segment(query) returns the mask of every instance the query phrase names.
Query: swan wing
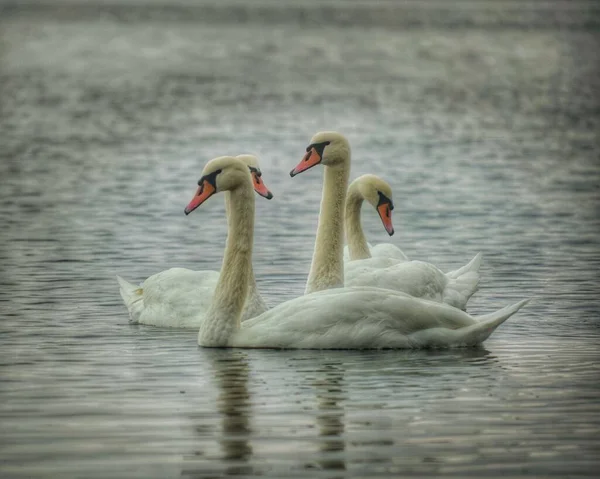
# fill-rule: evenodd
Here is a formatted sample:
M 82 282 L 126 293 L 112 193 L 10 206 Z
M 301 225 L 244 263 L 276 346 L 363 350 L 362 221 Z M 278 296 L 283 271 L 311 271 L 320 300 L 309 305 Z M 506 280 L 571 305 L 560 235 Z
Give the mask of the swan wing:
M 394 245 L 390 243 L 380 243 L 370 248 L 371 253 L 372 257 L 393 258 L 402 261 L 409 261 L 409 259 L 401 249 Z
M 391 289 L 404 292 L 417 297 L 445 303 L 465 311 L 468 300 L 478 289 L 480 277 L 478 272 L 481 262 L 481 255 L 479 254 L 465 266 L 455 271 L 446 274 L 432 264 L 420 261 L 409 261 L 386 265 L 384 261 L 396 261 L 382 258 L 373 258 L 349 262 L 345 267 L 345 286 L 370 286 Z
M 369 243 L 367 243 L 368 246 L 373 259 L 380 259 L 387 260 L 389 264 L 394 264 L 405 261 L 409 261 L 408 257 L 396 246 L 388 243 L 384 243 L 373 246 Z M 350 258 L 348 245 L 347 244 L 344 248 L 343 258 L 345 263 L 352 261 Z
M 133 286 L 120 278 L 121 294 L 130 314 L 130 322 L 137 324 L 190 329 L 198 329 L 203 319 L 203 313 L 207 311 L 212 301 L 212 297 L 220 274 L 215 271 L 197 271 L 181 268 L 172 268 L 151 276 L 133 290 Z
M 303 296 L 279 305 L 259 316 L 242 323 L 241 329 L 230 339 L 230 346 L 241 347 L 331 349 L 402 348 L 421 347 L 422 338 L 418 344 L 411 338 L 414 334 L 429 329 L 460 329 L 474 324 L 475 320 L 467 314 L 448 305 L 415 298 L 405 293 L 370 287 L 348 287 L 328 290 Z
M 385 268 L 372 267 L 372 263 L 369 259 L 352 262 L 357 264 L 350 269 L 345 278 L 346 286 L 369 286 L 390 289 L 403 292 L 415 297 L 427 299 L 439 302 L 443 302 L 444 293 L 448 280 L 442 271 L 428 263 L 417 261 L 402 262 Z
M 358 275 L 367 270 L 387 268 L 403 262 L 395 258 L 374 257 L 365 259 L 349 261 L 344 266 L 344 273 L 346 278 Z
M 481 265 L 482 256 L 479 252 L 471 261 L 464 266 L 456 270 L 446 273 L 448 279 L 448 283 L 444 292 L 444 302 L 460 309 L 466 310 L 467 303 L 471 296 L 478 290 L 480 279 L 479 269 Z

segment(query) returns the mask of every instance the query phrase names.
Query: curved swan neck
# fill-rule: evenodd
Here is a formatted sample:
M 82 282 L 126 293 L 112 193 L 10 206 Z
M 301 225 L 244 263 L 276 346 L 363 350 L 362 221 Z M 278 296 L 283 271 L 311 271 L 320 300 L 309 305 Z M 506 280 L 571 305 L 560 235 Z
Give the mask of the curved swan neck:
M 346 201 L 345 212 L 345 216 L 346 238 L 348 245 L 350 260 L 355 260 L 371 258 L 371 255 L 365 235 L 363 231 L 360 217 L 362 205 L 364 198 L 360 192 L 357 184 L 354 181 L 349 187 Z
M 240 317 L 246 298 L 248 290 L 248 275 L 251 270 L 254 227 L 254 199 L 252 187 L 248 185 L 242 185 L 230 192 L 228 209 L 229 207 L 228 236 L 220 276 L 214 294 L 211 306 L 200 328 L 198 342 L 201 346 L 214 347 L 226 347 L 230 337 L 240 326 Z
M 259 293 L 253 268 L 252 260 L 248 269 L 248 287 L 247 296 L 248 300 L 246 304 L 247 305 L 251 303 L 250 299 L 255 297 L 259 298 L 260 303 L 264 303 L 264 301 Z M 230 216 L 232 206 L 231 205 L 231 192 L 226 190 L 225 195 L 225 209 L 228 227 L 232 224 L 232 220 Z
M 336 287 L 343 287 L 344 283 L 343 251 L 344 233 L 344 216 L 346 189 L 348 185 L 349 169 L 349 158 L 348 162 L 332 167 L 325 166 L 322 198 L 317 232 L 311 268 L 306 287 L 305 294 Z

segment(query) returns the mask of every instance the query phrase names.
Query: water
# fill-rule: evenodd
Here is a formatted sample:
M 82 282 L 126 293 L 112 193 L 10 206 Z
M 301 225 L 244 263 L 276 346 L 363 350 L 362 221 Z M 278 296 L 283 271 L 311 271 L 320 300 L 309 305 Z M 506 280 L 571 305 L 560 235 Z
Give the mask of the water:
M 592 477 L 600 464 L 599 293 L 600 78 L 597 58 L 600 11 L 594 2 L 464 2 L 377 2 L 207 2 L 167 7 L 156 2 L 124 2 L 107 6 L 64 2 L 56 4 L 0 3 L 0 242 L 2 320 L 0 324 L 0 469 L 2 477 L 221 477 L 225 475 L 285 477 Z M 479 250 L 484 254 L 481 289 L 468 303 L 472 314 L 486 313 L 529 296 L 537 299 L 502 326 L 480 349 L 448 352 L 216 351 L 197 348 L 195 332 L 129 326 L 114 274 L 136 281 L 173 266 L 218 270 L 226 233 L 222 200 L 214 199 L 188 217 L 182 215 L 205 161 L 217 155 L 256 152 L 274 200 L 257 200 L 255 263 L 259 286 L 270 306 L 302 294 L 312 252 L 323 171 L 316 169 L 292 179 L 288 175 L 315 131 L 334 128 L 347 134 L 353 148 L 352 178 L 370 171 L 387 179 L 394 188 L 396 235 L 391 239 L 411 257 L 430 261 L 447 270 L 463 265 Z M 371 242 L 389 241 L 375 214 L 365 207 L 363 220 Z

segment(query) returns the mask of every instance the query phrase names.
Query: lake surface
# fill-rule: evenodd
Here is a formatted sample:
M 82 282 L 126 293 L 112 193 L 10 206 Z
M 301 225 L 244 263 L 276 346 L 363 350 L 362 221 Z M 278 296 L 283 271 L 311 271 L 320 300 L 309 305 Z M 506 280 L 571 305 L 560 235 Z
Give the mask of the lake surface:
M 251 476 L 288 477 L 593 477 L 600 466 L 600 247 L 600 67 L 600 7 L 594 2 L 352 2 L 215 2 L 163 5 L 157 2 L 0 2 L 0 305 L 0 475 L 4 478 L 139 478 Z M 259 287 L 270 306 L 302 294 L 312 253 L 323 174 L 318 167 L 293 179 L 288 176 L 315 131 L 332 128 L 347 134 L 353 149 L 352 178 L 369 171 L 389 180 L 394 190 L 396 234 L 389 240 L 374 211 L 365 206 L 362 220 L 371 243 L 393 241 L 412 258 L 429 261 L 448 271 L 483 253 L 481 290 L 468 302 L 471 314 L 484 314 L 529 296 L 536 299 L 499 328 L 480 350 L 390 352 L 205 350 L 197 346 L 197 333 L 129 325 L 114 275 L 136 282 L 167 268 L 219 269 L 226 232 L 222 200 L 213 200 L 186 218 L 183 213 L 206 161 L 222 154 L 256 153 L 260 157 L 264 180 L 276 196 L 271 202 L 258 198 L 254 261 Z

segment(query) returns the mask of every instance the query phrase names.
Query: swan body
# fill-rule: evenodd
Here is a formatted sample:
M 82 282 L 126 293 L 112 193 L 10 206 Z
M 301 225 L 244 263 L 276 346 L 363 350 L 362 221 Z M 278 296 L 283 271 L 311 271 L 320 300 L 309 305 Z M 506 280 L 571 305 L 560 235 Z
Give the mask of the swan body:
M 496 328 L 526 304 L 528 299 L 486 316 L 475 318 L 462 311 L 444 304 L 415 298 L 405 293 L 367 287 L 345 287 L 321 291 L 300 297 L 277 306 L 264 313 L 241 324 L 241 328 L 230 337 L 226 345 L 232 347 L 300 349 L 387 349 L 450 348 L 474 346 L 484 342 Z
M 311 144 L 306 156 L 292 173 L 297 174 L 323 162 L 322 160 L 311 163 L 311 158 L 320 158 L 318 152 L 327 151 L 335 160 L 325 163 L 324 186 L 313 258 L 305 293 L 343 286 L 370 286 L 409 293 L 413 296 L 449 304 L 464 310 L 469 298 L 477 291 L 479 280 L 478 270 L 481 262 L 481 255 L 477 255 L 469 264 L 461 269 L 462 275 L 457 274 L 459 270 L 446 274 L 433 265 L 419 261 L 408 261 L 405 255 L 398 248 L 394 257 L 377 256 L 372 258 L 360 221 L 360 212 L 363 201 L 367 201 L 376 209 L 388 234 L 393 235 L 394 231 L 391 218 L 394 207 L 390 185 L 376 175 L 364 175 L 354 180 L 348 188 L 347 181 L 350 165 L 350 148 L 346 139 L 338 133 L 334 142 L 326 140 Z M 344 225 L 338 223 L 343 214 L 349 253 L 354 260 L 344 263 L 342 246 Z M 394 247 L 390 245 L 380 249 L 394 252 Z
M 471 346 L 481 343 L 503 322 L 525 304 L 526 300 L 492 314 L 476 318 L 448 305 L 416 298 L 405 293 L 370 287 L 341 287 L 314 292 L 281 304 L 253 318 L 241 322 L 241 315 L 248 286 L 248 271 L 251 264 L 254 220 L 254 201 L 249 173 L 236 158 L 220 157 L 207 162 L 199 182 L 202 186 L 184 212 L 189 214 L 217 192 L 229 191 L 231 195 L 231 218 L 222 269 L 211 305 L 199 329 L 198 344 L 205 347 L 275 348 L 298 349 L 361 349 L 451 347 Z M 304 160 L 308 165 L 299 165 L 291 174 L 296 174 L 310 167 L 310 162 L 322 162 L 335 166 L 340 143 L 345 140 L 337 134 L 328 132 L 315 135 Z M 343 269 L 341 242 L 336 244 L 337 267 Z
M 219 275 L 218 271 L 195 271 L 183 268 L 171 268 L 148 277 L 140 286 L 136 286 L 117 276 L 120 287 L 121 296 L 129 311 L 131 323 L 167 327 L 190 329 L 198 329 L 202 317 L 198 315 L 198 311 L 205 311 L 209 308 Z
M 394 263 L 397 263 L 409 260 L 408 256 L 398 247 L 390 243 L 380 243 L 373 245 L 367 242 L 367 247 L 372 258 L 382 258 L 395 260 Z M 350 256 L 349 247 L 346 245 L 344 249 L 343 257 L 345 262 L 352 261 Z
M 382 266 L 384 258 L 372 258 L 365 260 L 352 261 L 346 264 L 345 281 L 345 286 L 371 286 L 405 292 L 412 296 L 445 303 L 462 310 L 466 310 L 466 305 L 470 297 L 478 290 L 479 276 L 478 270 L 481 263 L 481 254 L 479 253 L 465 267 L 461 268 L 462 274 L 457 270 L 445 274 L 432 264 L 416 260 L 392 264 L 388 266 Z
M 182 268 L 172 268 L 151 276 L 138 286 L 130 283 L 117 275 L 121 296 L 128 310 L 131 323 L 186 329 L 198 329 L 211 304 L 220 273 L 216 271 L 198 271 Z M 253 271 L 250 275 L 248 294 L 241 320 L 253 317 L 267 310 L 267 306 L 257 288 Z M 236 157 L 245 164 L 251 174 L 256 193 L 269 199 L 273 197 L 261 180 L 261 174 L 257 158 L 252 155 L 240 155 Z M 230 208 L 228 195 L 226 201 L 226 212 Z

